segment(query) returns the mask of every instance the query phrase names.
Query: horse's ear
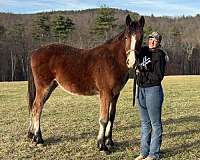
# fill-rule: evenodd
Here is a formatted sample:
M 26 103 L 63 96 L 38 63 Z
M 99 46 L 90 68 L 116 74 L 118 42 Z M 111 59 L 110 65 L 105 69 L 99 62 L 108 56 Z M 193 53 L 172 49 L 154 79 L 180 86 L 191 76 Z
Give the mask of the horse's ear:
M 144 27 L 145 21 L 144 16 L 141 16 L 139 20 L 140 25 L 143 27 Z
M 127 26 L 131 25 L 132 20 L 131 19 L 130 15 L 128 14 L 126 18 L 126 24 Z

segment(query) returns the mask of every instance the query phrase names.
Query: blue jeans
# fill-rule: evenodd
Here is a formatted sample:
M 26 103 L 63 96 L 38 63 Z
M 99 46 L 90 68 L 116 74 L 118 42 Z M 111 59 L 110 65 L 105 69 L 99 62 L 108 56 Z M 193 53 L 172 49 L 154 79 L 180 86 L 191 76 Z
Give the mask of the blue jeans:
M 161 114 L 163 99 L 164 98 L 162 86 L 161 85 L 159 86 L 148 87 L 146 88 L 138 87 L 137 94 L 137 98 L 140 110 L 141 122 L 141 155 L 145 156 L 149 156 L 155 158 L 159 158 L 160 154 L 160 149 L 162 141 L 162 133 L 163 131 L 161 119 Z

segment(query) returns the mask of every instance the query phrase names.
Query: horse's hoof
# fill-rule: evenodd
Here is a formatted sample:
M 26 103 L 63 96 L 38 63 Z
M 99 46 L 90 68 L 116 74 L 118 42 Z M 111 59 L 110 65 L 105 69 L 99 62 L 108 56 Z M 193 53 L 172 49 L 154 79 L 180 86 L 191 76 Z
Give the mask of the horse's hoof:
M 108 148 L 105 144 L 99 144 L 99 151 L 105 153 L 105 154 L 109 154 L 110 152 Z
M 43 143 L 39 143 L 34 141 L 32 142 L 33 144 L 33 146 L 42 147 L 44 145 L 44 141 Z
M 44 143 L 44 141 L 41 137 L 34 135 L 33 138 L 32 142 L 36 145 L 34 146 L 39 145 Z
M 108 146 L 112 146 L 110 147 L 114 146 L 114 143 L 112 139 L 108 138 L 107 140 L 106 138 L 106 143 L 104 143 Z
M 107 146 L 101 146 L 99 149 L 99 151 L 109 151 Z
M 100 152 L 107 154 L 105 155 L 110 154 L 110 152 L 107 146 L 103 143 L 100 143 L 102 142 L 98 140 L 97 143 L 97 147 L 98 147 Z

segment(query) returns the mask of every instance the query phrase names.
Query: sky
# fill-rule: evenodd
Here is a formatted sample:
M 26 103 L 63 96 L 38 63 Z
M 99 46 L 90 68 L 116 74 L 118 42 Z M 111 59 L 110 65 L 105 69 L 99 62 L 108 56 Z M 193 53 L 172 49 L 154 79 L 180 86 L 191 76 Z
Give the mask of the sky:
M 149 16 L 153 14 L 155 16 L 168 16 L 172 17 L 183 16 L 183 15 L 188 16 L 195 16 L 196 14 L 200 14 L 200 1 L 198 0 L 0 0 L 0 12 L 23 14 L 36 13 L 45 11 L 72 10 L 81 10 L 95 8 L 99 8 L 104 5 L 111 8 L 116 8 L 130 11 L 139 13 L 140 15 L 144 15 Z

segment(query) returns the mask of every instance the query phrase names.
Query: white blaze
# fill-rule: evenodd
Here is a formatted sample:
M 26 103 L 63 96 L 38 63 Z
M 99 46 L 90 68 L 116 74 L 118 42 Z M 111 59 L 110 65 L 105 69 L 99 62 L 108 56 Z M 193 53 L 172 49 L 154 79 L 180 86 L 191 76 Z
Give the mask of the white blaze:
M 133 36 L 132 34 L 131 38 L 131 42 L 130 51 L 127 57 L 128 65 L 127 63 L 128 68 L 134 67 L 133 66 L 135 62 L 135 53 L 136 39 L 136 35 Z

